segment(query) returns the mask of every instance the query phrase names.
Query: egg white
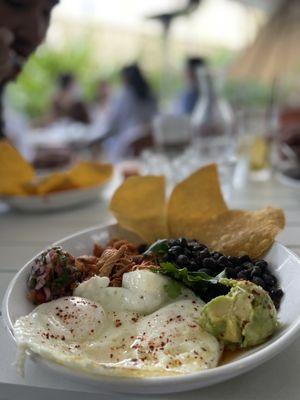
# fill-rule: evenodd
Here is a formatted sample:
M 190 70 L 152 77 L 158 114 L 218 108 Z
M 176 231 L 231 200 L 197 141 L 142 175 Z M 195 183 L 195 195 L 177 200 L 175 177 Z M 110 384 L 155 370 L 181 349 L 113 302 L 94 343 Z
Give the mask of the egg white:
M 122 287 L 109 287 L 109 278 L 96 276 L 82 283 L 75 289 L 74 294 L 97 302 L 101 303 L 106 310 L 120 311 L 120 310 L 136 312 L 143 314 L 148 314 L 158 309 L 165 304 L 169 299 L 165 287 L 169 282 L 169 278 L 154 273 L 150 271 L 142 270 L 137 270 L 123 275 Z
M 199 314 L 204 303 L 190 291 L 184 288 L 180 296 L 175 300 L 169 299 L 164 286 L 170 282 L 169 278 L 146 271 L 135 271 L 123 275 L 123 286 L 119 288 L 110 288 L 108 279 L 95 277 L 82 284 L 76 289 L 74 297 L 65 297 L 39 306 L 29 315 L 21 318 L 15 323 L 14 333 L 19 346 L 65 366 L 88 373 L 99 375 L 106 374 L 124 376 L 151 376 L 175 374 L 186 374 L 217 366 L 223 347 L 214 337 L 203 330 L 199 325 Z

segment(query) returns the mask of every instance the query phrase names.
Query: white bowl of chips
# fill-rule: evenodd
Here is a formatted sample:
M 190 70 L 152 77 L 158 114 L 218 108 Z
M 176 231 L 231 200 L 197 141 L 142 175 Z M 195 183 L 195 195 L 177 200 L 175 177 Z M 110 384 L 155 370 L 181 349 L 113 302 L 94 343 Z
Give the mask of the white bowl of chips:
M 73 165 L 70 169 L 45 175 L 46 176 L 38 176 L 31 165 L 21 156 L 22 155 L 5 140 L 0 143 L 0 194 L 1 200 L 13 208 L 23 211 L 37 212 L 52 211 L 63 208 L 76 206 L 94 201 L 99 199 L 107 183 L 111 178 L 113 174 L 113 167 L 109 164 L 102 164 L 94 162 L 83 161 Z

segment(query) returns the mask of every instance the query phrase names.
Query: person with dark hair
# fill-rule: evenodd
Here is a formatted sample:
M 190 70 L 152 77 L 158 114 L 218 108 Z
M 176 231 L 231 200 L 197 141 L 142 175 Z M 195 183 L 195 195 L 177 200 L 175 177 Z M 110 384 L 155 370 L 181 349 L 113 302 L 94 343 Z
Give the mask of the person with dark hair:
M 185 67 L 185 86 L 179 96 L 176 107 L 176 112 L 180 114 L 184 114 L 191 115 L 193 112 L 198 100 L 200 95 L 199 90 L 199 85 L 197 75 L 197 69 L 207 65 L 205 58 L 201 57 L 191 57 L 187 59 Z
M 133 64 L 124 67 L 121 72 L 122 87 L 112 102 L 105 130 L 105 137 L 109 137 L 105 146 L 111 161 L 115 161 L 129 155 L 132 150 L 133 144 L 137 141 L 142 142 L 144 138 L 147 142 L 150 135 L 153 117 L 157 114 L 158 109 L 157 102 L 148 82 L 137 64 Z
M 126 66 L 122 69 L 121 74 L 124 84 L 134 93 L 135 97 L 141 101 L 145 101 L 154 100 L 151 90 L 149 85 L 137 64 Z
M 25 63 L 31 54 L 34 52 L 44 39 L 49 25 L 52 10 L 59 0 L 0 0 L 0 98 L 2 98 L 5 85 L 10 81 L 14 80 L 22 70 Z M 2 102 L 0 102 L 0 138 L 4 136 L 4 123 L 2 119 Z
M 90 119 L 86 104 L 82 99 L 81 91 L 78 84 L 75 76 L 72 73 L 66 72 L 60 74 L 57 79 L 57 92 L 54 97 L 53 101 L 52 110 L 52 119 L 56 120 L 64 118 L 77 122 L 85 124 L 90 124 Z

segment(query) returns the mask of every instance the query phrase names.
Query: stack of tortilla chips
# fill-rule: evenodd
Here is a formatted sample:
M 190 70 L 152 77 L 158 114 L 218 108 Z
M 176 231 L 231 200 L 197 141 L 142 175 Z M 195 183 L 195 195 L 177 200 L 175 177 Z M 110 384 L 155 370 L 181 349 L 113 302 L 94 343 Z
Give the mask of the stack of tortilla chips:
M 101 185 L 110 179 L 113 173 L 113 167 L 109 164 L 100 164 L 92 162 L 81 162 L 76 165 L 67 171 L 54 173 L 42 178 L 38 178 L 33 168 L 9 142 L 4 140 L 0 142 L 0 195 L 5 196 L 31 196 L 36 195 L 43 196 L 62 191 L 87 188 Z
M 270 207 L 265 208 L 257 211 L 229 210 L 222 196 L 216 165 L 212 164 L 200 169 L 175 187 L 168 200 L 165 195 L 165 182 L 163 177 L 149 176 L 128 178 L 116 192 L 112 199 L 110 208 L 120 225 L 127 229 L 136 233 L 144 240 L 149 243 L 157 239 L 185 237 L 191 239 L 195 239 L 212 249 L 228 255 L 237 256 L 247 254 L 252 258 L 259 258 L 271 247 L 279 231 L 284 228 L 285 220 L 282 210 Z

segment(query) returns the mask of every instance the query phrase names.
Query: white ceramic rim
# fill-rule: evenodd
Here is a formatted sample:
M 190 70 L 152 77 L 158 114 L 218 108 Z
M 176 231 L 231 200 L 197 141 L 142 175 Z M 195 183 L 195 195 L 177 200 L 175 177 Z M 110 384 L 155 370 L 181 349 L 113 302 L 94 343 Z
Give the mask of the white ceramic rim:
M 258 349 L 254 352 L 241 358 L 224 365 L 204 371 L 200 371 L 192 374 L 161 377 L 147 377 L 143 378 L 129 377 L 123 378 L 111 376 L 95 376 L 76 371 L 60 365 L 54 362 L 44 359 L 37 355 L 33 355 L 33 358 L 55 370 L 59 370 L 70 376 L 74 376 L 96 382 L 111 383 L 116 382 L 121 383 L 124 388 L 137 384 L 141 387 L 147 388 L 155 384 L 155 386 L 172 384 L 176 383 L 176 386 L 181 384 L 185 387 L 194 385 L 199 379 L 207 379 L 210 383 L 205 386 L 226 380 L 250 370 L 274 357 L 294 341 L 300 333 L 300 313 L 299 316 L 278 339 L 268 345 Z M 43 250 L 23 266 L 10 283 L 5 294 L 2 305 L 2 314 L 4 322 L 11 334 L 14 340 L 13 325 L 9 315 L 7 302 L 10 295 L 11 291 L 20 275 L 44 250 Z M 99 225 L 78 232 L 62 239 L 51 245 L 60 245 L 61 243 L 83 234 L 101 229 L 114 227 L 115 223 L 110 225 Z M 299 257 L 293 252 L 281 244 L 276 241 L 276 245 L 286 250 L 290 255 L 299 260 Z

